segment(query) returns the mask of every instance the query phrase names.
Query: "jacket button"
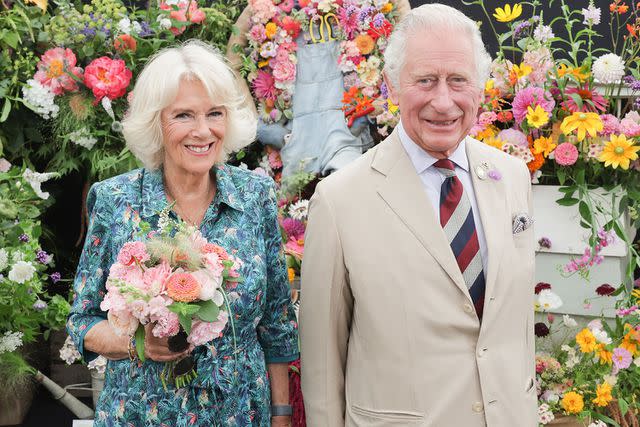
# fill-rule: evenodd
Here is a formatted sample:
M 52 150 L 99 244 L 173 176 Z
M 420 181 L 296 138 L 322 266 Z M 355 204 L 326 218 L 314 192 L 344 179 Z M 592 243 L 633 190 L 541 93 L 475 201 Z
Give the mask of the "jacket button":
M 487 350 L 486 348 L 480 348 L 482 349 L 478 349 L 477 354 L 477 355 L 479 358 L 484 356 Z
M 472 406 L 472 410 L 475 412 L 479 413 L 483 411 L 483 406 L 482 402 L 475 402 Z
M 466 303 L 463 306 L 463 308 L 464 312 L 468 313 L 472 313 L 474 311 L 474 307 L 470 304 Z

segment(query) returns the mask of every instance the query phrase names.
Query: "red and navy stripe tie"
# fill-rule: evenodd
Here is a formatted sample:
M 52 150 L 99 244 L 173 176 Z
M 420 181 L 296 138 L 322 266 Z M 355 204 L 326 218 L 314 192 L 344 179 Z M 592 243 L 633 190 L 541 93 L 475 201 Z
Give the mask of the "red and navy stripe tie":
M 446 235 L 461 272 L 463 276 L 473 302 L 479 319 L 482 319 L 485 291 L 485 280 L 478 238 L 473 216 L 472 207 L 461 182 L 455 173 L 454 164 L 450 159 L 440 159 L 434 165 L 440 173 L 444 175 L 445 179 L 441 186 L 440 199 L 440 222 Z

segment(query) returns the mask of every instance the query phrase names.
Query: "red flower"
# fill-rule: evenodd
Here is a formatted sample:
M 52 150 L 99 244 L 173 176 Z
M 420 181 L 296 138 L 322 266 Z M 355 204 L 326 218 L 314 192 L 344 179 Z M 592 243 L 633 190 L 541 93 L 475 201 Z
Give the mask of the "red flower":
M 281 19 L 280 26 L 294 39 L 296 39 L 301 29 L 300 23 L 294 19 L 289 16 L 286 16 Z
M 504 123 L 508 122 L 512 120 L 513 120 L 513 115 L 511 111 L 501 111 L 497 113 L 497 118 L 499 122 Z
M 534 326 L 535 335 L 538 337 L 544 337 L 548 335 L 550 331 L 549 330 L 548 326 L 544 323 L 540 322 L 537 322 Z
M 375 41 L 381 36 L 389 37 L 393 29 L 393 25 L 389 21 L 385 19 L 380 27 L 376 28 L 373 22 L 370 23 L 370 27 L 367 32 Z
M 85 69 L 84 78 L 84 84 L 93 92 L 96 104 L 105 96 L 112 100 L 124 95 L 132 77 L 132 72 L 126 66 L 124 61 L 120 59 L 115 60 L 105 56 L 93 60 Z
M 535 294 L 539 294 L 542 290 L 549 289 L 551 289 L 551 285 L 548 283 L 543 282 L 539 282 L 535 287 Z
M 608 296 L 612 294 L 616 289 L 612 286 L 609 284 L 603 284 L 596 288 L 596 293 L 601 296 Z
M 175 10 L 174 5 L 169 5 L 164 2 L 160 4 L 160 10 L 171 11 L 169 17 L 174 20 L 182 22 L 200 23 L 204 21 L 206 17 L 205 13 L 198 8 L 197 2 L 193 1 L 186 2 L 184 1 L 177 4 L 178 10 Z M 171 27 L 170 30 L 175 36 L 183 33 L 187 27 L 186 25 L 179 27 Z
M 137 47 L 137 43 L 134 38 L 127 34 L 123 34 L 119 36 L 114 40 L 114 46 L 116 50 L 121 53 L 125 51 L 130 50 L 131 52 L 135 52 Z

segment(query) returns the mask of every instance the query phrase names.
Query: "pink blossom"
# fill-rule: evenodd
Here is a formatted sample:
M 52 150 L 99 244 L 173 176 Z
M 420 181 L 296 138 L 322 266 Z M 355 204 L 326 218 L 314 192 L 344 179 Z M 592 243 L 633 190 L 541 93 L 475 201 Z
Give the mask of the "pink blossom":
M 290 82 L 295 80 L 296 74 L 296 66 L 289 60 L 285 60 L 283 61 L 275 61 L 275 64 L 272 65 L 273 69 L 273 75 L 276 80 L 280 82 Z
M 599 319 L 595 319 L 591 321 L 587 324 L 587 326 L 588 328 L 593 331 L 594 330 L 603 330 L 603 325 L 601 320 Z
M 623 348 L 619 347 L 613 350 L 613 363 L 615 367 L 616 371 L 621 369 L 625 369 L 629 367 L 633 359 L 631 353 L 627 350 Z
M 203 261 L 206 268 L 207 268 L 208 274 L 213 275 L 217 279 L 221 277 L 225 266 L 222 265 L 222 260 L 217 253 L 207 253 L 203 255 Z
M 497 120 L 497 115 L 495 112 L 491 111 L 484 111 L 479 115 L 478 119 L 478 123 L 485 126 L 492 124 Z
M 292 10 L 294 6 L 294 0 L 283 0 L 278 6 L 282 11 L 286 13 L 290 13 Z
M 192 23 L 201 23 L 207 18 L 204 12 L 198 8 L 197 2 L 193 1 L 182 1 L 177 4 L 178 10 L 174 10 L 174 5 L 170 5 L 164 2 L 160 3 L 160 9 L 166 11 L 170 11 L 169 16 L 172 19 L 181 22 L 187 22 L 187 20 Z M 179 27 L 171 27 L 170 30 L 175 36 L 183 33 L 188 26 L 181 26 Z
M 11 167 L 12 166 L 11 163 L 4 158 L 0 158 L 0 173 L 4 173 L 8 171 Z
M 112 100 L 120 97 L 124 95 L 132 77 L 132 72 L 126 66 L 124 61 L 120 59 L 114 59 L 105 56 L 94 59 L 85 69 L 84 78 L 84 83 L 92 92 L 98 103 L 104 96 Z
M 179 332 L 180 326 L 179 322 L 178 315 L 168 310 L 164 316 L 156 320 L 156 324 L 153 329 L 152 332 L 153 335 L 159 338 L 174 336 Z
M 109 290 L 100 304 L 100 309 L 103 311 L 110 311 L 108 310 L 121 311 L 126 310 L 127 306 L 126 301 L 116 288 Z
M 157 295 L 165 290 L 165 282 L 172 272 L 168 262 L 164 261 L 158 265 L 151 268 L 146 269 L 143 275 L 143 279 L 145 286 L 150 290 L 153 295 Z
M 303 254 L 304 250 L 304 243 L 299 240 L 292 238 L 290 238 L 285 245 L 285 248 L 286 252 L 301 258 Z
M 217 290 L 222 284 L 222 277 L 219 275 L 213 275 L 208 269 L 202 269 L 194 272 L 192 274 L 201 285 L 200 290 L 199 299 L 204 301 L 213 300 L 219 307 L 223 302 L 222 294 Z
M 551 113 L 555 105 L 555 101 L 550 93 L 539 87 L 529 86 L 517 92 L 512 103 L 512 107 L 515 120 L 519 125 L 525 119 L 528 111 L 527 107 L 531 106 L 534 110 L 537 105 L 540 105 L 547 113 Z
M 268 158 L 269 166 L 273 169 L 278 169 L 283 167 L 283 165 L 281 157 L 279 151 L 274 150 L 269 153 Z
M 37 65 L 38 69 L 34 76 L 34 79 L 51 90 L 56 95 L 60 95 L 67 91 L 77 91 L 78 87 L 77 82 L 67 73 L 71 73 L 77 77 L 82 79 L 82 69 L 76 66 L 76 55 L 68 48 L 63 48 L 57 47 L 46 51 L 41 57 Z
M 249 0 L 248 4 L 253 12 L 252 21 L 255 22 L 261 22 L 265 23 L 275 16 L 278 11 L 277 7 L 273 4 L 272 0 Z
M 578 151 L 576 147 L 570 143 L 566 142 L 557 146 L 554 152 L 555 158 L 556 163 L 563 166 L 569 166 L 575 164 L 578 158 Z
M 143 300 L 138 299 L 133 301 L 129 303 L 128 307 L 130 311 L 131 315 L 138 319 L 140 322 L 144 324 L 148 322 L 149 310 L 147 303 Z
M 206 238 L 204 238 L 200 231 L 196 229 L 196 231 L 195 229 L 191 235 L 190 234 L 189 240 L 192 244 L 193 248 L 194 248 L 199 251 L 203 251 L 203 249 L 208 242 L 207 242 Z
M 340 24 L 340 28 L 344 31 L 348 39 L 352 39 L 354 34 L 358 29 L 358 15 L 359 9 L 352 5 L 347 6 L 339 8 L 338 15 L 338 19 Z
M 129 242 L 125 243 L 119 252 L 117 257 L 117 261 L 121 264 L 127 266 L 131 266 L 135 264 L 140 264 L 148 261 L 150 257 L 146 250 L 146 247 L 144 243 L 139 241 Z
M 602 136 L 608 136 L 612 134 L 616 134 L 619 133 L 619 129 L 620 123 L 617 117 L 610 114 L 604 114 L 600 115 L 601 121 L 602 119 L 603 127 Z
M 546 81 L 549 70 L 553 67 L 554 64 L 549 50 L 544 46 L 532 51 L 526 51 L 523 56 L 523 62 L 531 66 L 533 70 L 527 77 L 528 80 L 532 85 L 539 86 L 543 85 Z
M 281 225 L 286 235 L 295 239 L 296 240 L 303 238 L 305 230 L 305 225 L 299 220 L 290 217 L 286 217 L 281 221 Z
M 639 307 L 635 305 L 629 308 L 621 308 L 616 311 L 616 316 L 620 317 L 624 317 L 629 315 L 632 314 L 639 309 Z
M 640 136 L 640 124 L 635 121 L 633 117 L 629 117 L 629 113 L 620 122 L 619 131 L 629 138 L 637 137 Z
M 522 132 L 515 129 L 511 128 L 500 131 L 496 138 L 498 138 L 506 143 L 510 143 L 514 145 L 528 148 L 528 143 L 526 135 Z
M 220 311 L 217 322 L 204 322 L 198 320 L 194 321 L 191 332 L 186 340 L 195 346 L 206 344 L 219 336 L 224 329 L 228 321 L 228 315 L 226 311 Z
M 164 317 L 170 312 L 167 307 L 170 303 L 170 300 L 162 296 L 156 296 L 151 299 L 148 303 L 149 318 L 151 322 L 155 322 Z
M 266 35 L 266 31 L 264 25 L 260 24 L 257 24 L 253 25 L 249 33 L 249 35 L 250 39 L 256 41 L 257 43 L 261 43 L 265 41 L 267 37 Z
M 141 289 L 145 288 L 143 276 L 143 270 L 139 268 L 135 264 L 129 267 L 119 263 L 116 263 L 111 266 L 109 274 L 109 279 L 118 279 L 135 286 Z M 109 289 L 109 283 L 108 281 L 107 289 Z
M 107 316 L 110 325 L 118 336 L 131 336 L 135 332 L 137 328 L 139 323 L 137 319 L 127 310 L 122 310 L 116 311 L 112 309 L 108 311 Z
M 251 84 L 254 92 L 255 96 L 262 99 L 268 99 L 274 101 L 277 99 L 277 94 L 276 90 L 274 77 L 269 73 L 259 69 L 255 78 Z

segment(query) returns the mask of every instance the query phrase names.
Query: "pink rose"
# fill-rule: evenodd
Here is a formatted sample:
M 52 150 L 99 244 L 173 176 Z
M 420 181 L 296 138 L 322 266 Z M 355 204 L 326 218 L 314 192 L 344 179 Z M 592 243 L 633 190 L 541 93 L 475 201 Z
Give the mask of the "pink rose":
M 273 66 L 273 75 L 276 80 L 282 82 L 287 82 L 294 81 L 296 76 L 296 67 L 289 59 L 282 61 L 273 61 L 272 68 Z
M 134 334 L 139 324 L 138 320 L 127 310 L 113 311 L 115 310 L 108 310 L 107 316 L 109 323 L 114 330 L 115 334 L 119 336 L 130 336 Z

